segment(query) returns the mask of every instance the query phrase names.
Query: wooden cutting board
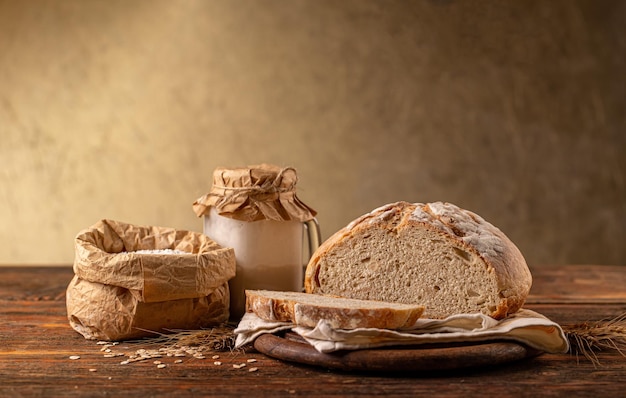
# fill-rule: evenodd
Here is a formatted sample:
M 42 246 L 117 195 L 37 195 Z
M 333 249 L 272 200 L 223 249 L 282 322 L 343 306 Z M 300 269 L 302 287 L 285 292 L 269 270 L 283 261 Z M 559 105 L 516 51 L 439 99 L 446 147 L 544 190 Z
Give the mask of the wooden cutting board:
M 432 371 L 438 371 L 468 368 L 479 368 L 507 363 L 540 355 L 542 352 L 518 343 L 509 341 L 500 341 L 466 344 L 454 344 L 368 349 L 327 353 L 321 353 L 295 333 L 289 332 L 283 336 L 268 334 L 262 335 L 255 340 L 254 347 L 260 352 L 271 357 L 286 361 L 326 368 L 348 371 L 399 372 Z

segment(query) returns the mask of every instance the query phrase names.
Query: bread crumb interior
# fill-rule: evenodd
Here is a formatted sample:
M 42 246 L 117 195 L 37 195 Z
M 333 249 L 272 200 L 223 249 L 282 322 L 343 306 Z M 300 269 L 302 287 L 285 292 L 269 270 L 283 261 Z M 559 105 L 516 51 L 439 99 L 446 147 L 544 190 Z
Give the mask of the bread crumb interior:
M 316 281 L 319 293 L 338 295 L 353 298 L 424 305 L 426 309 L 423 316 L 429 318 L 442 318 L 452 313 L 471 313 L 482 312 L 488 314 L 494 311 L 500 299 L 495 272 L 476 253 L 427 228 L 395 229 L 389 230 L 380 228 L 368 230 L 348 237 L 342 244 L 337 245 L 320 260 Z

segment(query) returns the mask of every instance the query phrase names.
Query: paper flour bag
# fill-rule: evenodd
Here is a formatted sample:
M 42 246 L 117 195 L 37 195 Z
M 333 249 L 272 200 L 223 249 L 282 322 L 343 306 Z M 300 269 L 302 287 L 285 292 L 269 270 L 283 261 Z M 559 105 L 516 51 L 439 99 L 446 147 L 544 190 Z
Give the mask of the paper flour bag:
M 233 249 L 222 247 L 203 234 L 163 227 L 139 226 L 111 220 L 101 220 L 93 226 L 80 232 L 75 239 L 74 277 L 67 288 L 67 311 L 70 325 L 87 339 L 120 340 L 153 335 L 175 329 L 197 329 L 216 325 L 227 321 L 229 316 L 229 293 L 228 282 L 235 274 L 235 258 Z

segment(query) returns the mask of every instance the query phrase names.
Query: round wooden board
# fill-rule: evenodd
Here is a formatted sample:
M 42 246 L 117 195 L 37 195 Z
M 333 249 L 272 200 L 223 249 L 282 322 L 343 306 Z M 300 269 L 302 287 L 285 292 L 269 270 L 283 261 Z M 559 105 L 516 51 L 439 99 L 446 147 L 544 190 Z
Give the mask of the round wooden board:
M 438 345 L 369 349 L 328 353 L 321 353 L 298 336 L 290 332 L 283 337 L 271 334 L 262 335 L 255 340 L 254 347 L 260 352 L 271 357 L 286 361 L 332 369 L 348 371 L 402 372 L 421 371 L 438 371 L 468 368 L 477 368 L 497 365 L 540 355 L 542 352 L 518 343 L 509 341 L 498 341 L 472 344 L 452 345 Z

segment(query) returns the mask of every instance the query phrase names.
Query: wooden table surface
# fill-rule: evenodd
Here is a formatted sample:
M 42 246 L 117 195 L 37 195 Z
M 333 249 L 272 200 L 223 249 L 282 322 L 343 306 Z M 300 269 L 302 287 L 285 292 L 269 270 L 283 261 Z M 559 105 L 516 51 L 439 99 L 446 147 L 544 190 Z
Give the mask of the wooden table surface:
M 71 267 L 0 267 L 0 397 L 60 396 L 129 397 L 250 396 L 434 396 L 441 397 L 464 396 L 595 396 L 599 397 L 626 396 L 626 358 L 614 351 L 604 351 L 597 354 L 601 365 L 596 365 L 584 358 L 568 354 L 547 354 L 491 368 L 458 370 L 454 372 L 389 375 L 349 373 L 283 362 L 256 352 L 235 353 L 219 351 L 221 365 L 214 365 L 215 359 L 196 359 L 185 357 L 181 363 L 174 363 L 175 357 L 165 357 L 160 360 L 167 366 L 159 369 L 151 360 L 122 365 L 119 357 L 107 358 L 95 341 L 88 341 L 70 328 L 66 317 L 65 290 L 73 274 Z M 530 296 L 525 307 L 540 312 L 565 327 L 582 322 L 611 318 L 626 312 L 626 267 L 612 266 L 572 265 L 532 267 L 534 281 Z M 122 343 L 114 349 L 134 351 L 138 347 L 130 343 Z M 232 366 L 246 362 L 246 367 L 238 369 Z M 69 356 L 80 356 L 73 361 Z

